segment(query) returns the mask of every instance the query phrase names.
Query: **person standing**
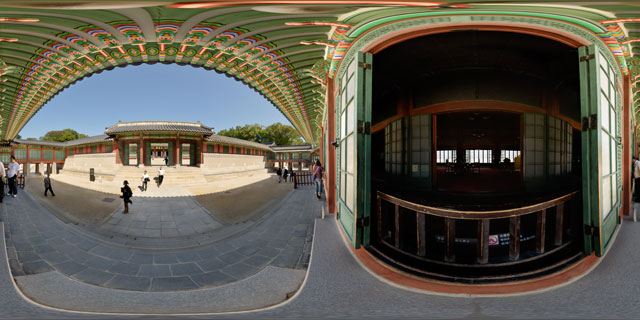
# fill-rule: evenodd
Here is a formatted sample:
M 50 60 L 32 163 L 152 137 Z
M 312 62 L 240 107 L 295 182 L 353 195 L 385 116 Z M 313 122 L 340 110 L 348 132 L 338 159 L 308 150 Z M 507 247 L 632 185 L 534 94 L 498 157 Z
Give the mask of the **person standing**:
M 17 195 L 17 179 L 20 169 L 19 165 L 16 160 L 16 159 L 13 155 L 11 158 L 11 162 L 8 167 L 8 171 L 7 174 L 10 192 L 10 195 L 15 198 Z
M 318 199 L 321 199 L 321 196 L 323 187 L 323 183 L 322 181 L 324 169 L 321 165 L 320 161 L 317 159 L 314 165 L 314 169 L 312 179 L 315 183 L 316 187 L 316 195 Z
M 166 166 L 168 166 L 168 155 L 165 155 L 164 159 L 165 165 Z
M 142 176 L 142 191 L 146 191 L 147 189 L 147 184 L 150 180 L 149 174 L 148 176 L 146 169 Z
M 287 168 L 285 167 L 283 171 L 283 178 L 285 183 L 287 182 L 288 172 Z
M 128 181 L 124 179 L 123 185 L 124 185 L 121 189 L 121 194 L 122 192 L 121 198 L 123 198 L 124 204 L 124 209 L 123 213 L 125 214 L 128 213 L 128 205 L 133 203 L 130 199 L 131 199 L 132 195 L 132 191 L 128 185 Z
M 50 191 L 53 197 L 54 196 L 55 196 L 54 192 L 53 192 L 51 184 L 50 175 L 48 172 L 47 175 L 44 179 L 44 183 L 45 189 L 44 193 L 45 197 L 47 196 L 47 192 Z
M 4 195 L 4 179 L 6 175 L 4 164 L 0 161 L 0 203 L 4 202 L 3 201 Z
M 282 175 L 282 171 L 280 167 L 279 166 L 276 173 L 278 177 L 278 183 L 281 183 Z
M 158 188 L 162 184 L 164 176 L 165 171 L 164 171 L 163 167 L 160 167 L 158 170 Z

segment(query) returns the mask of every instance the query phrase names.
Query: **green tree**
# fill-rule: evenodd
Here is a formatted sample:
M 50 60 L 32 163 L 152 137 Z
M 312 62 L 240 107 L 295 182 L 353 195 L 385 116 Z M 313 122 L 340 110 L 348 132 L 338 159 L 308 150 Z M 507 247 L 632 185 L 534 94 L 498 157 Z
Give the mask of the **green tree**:
M 75 140 L 80 138 L 89 137 L 84 134 L 80 134 L 74 130 L 68 128 L 63 130 L 55 130 L 47 132 L 44 136 L 40 138 L 40 140 L 49 141 L 65 142 L 66 141 Z
M 19 134 L 17 134 L 15 138 L 16 139 L 20 139 L 23 137 Z
M 291 126 L 282 124 L 278 122 L 269 126 L 265 128 L 265 142 L 274 142 L 278 145 L 297 145 L 304 144 L 305 142 L 295 128 Z
M 276 123 L 266 127 L 258 124 L 246 125 L 219 131 L 217 135 L 232 137 L 260 143 L 267 143 L 274 142 L 278 145 L 295 145 L 304 144 L 304 141 L 295 128 L 291 126 L 280 123 Z
M 236 126 L 235 128 L 231 128 L 218 132 L 219 135 L 237 138 L 249 141 L 263 143 L 264 126 L 257 124 L 248 124 L 244 126 Z
M 39 139 L 32 137 L 30 137 L 25 140 L 36 141 Z

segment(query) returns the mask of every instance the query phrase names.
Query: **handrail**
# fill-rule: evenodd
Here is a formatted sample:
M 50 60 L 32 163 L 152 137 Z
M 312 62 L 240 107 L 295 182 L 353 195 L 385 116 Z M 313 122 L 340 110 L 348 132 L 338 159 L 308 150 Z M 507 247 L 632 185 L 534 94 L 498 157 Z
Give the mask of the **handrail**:
M 451 209 L 439 208 L 417 204 L 377 191 L 377 195 L 378 201 L 385 200 L 389 202 L 414 211 L 418 213 L 427 214 L 447 218 L 474 220 L 491 219 L 507 218 L 525 215 L 543 210 L 565 202 L 575 197 L 579 191 L 575 191 L 557 198 L 533 205 L 518 208 L 489 211 L 464 211 Z

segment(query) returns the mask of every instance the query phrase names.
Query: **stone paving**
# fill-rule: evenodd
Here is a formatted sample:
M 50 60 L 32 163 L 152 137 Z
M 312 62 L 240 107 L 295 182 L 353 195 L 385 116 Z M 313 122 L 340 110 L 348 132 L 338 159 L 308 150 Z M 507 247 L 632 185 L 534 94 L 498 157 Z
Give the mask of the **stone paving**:
M 291 192 L 284 200 L 261 219 L 244 230 L 207 244 L 186 249 L 162 249 L 136 248 L 120 245 L 106 236 L 93 234 L 82 227 L 63 223 L 36 202 L 26 193 L 20 193 L 18 198 L 5 198 L 6 213 L 4 217 L 7 252 L 12 273 L 16 276 L 42 273 L 54 270 L 79 281 L 108 288 L 138 291 L 168 291 L 204 288 L 230 283 L 252 276 L 267 266 L 303 269 L 309 265 L 314 218 L 321 216 L 319 201 L 307 201 L 314 196 L 310 189 Z M 179 202 L 169 198 L 155 198 L 155 206 L 152 211 L 160 213 L 160 225 L 162 229 L 162 217 L 187 209 L 198 209 L 190 205 L 185 208 L 178 208 Z M 219 229 L 223 235 L 225 226 L 201 231 L 215 234 Z M 155 238 L 138 239 L 139 243 L 155 243 Z M 200 219 L 190 221 L 197 234 L 196 225 L 203 225 Z M 134 215 L 128 228 L 132 228 L 136 221 Z M 188 199 L 183 204 L 190 204 Z
M 305 319 L 331 318 L 336 319 L 369 318 L 374 319 L 407 318 L 434 319 L 438 318 L 497 319 L 637 319 L 640 312 L 640 306 L 637 302 L 640 274 L 637 267 L 640 263 L 640 250 L 636 247 L 640 240 L 640 223 L 633 223 L 625 219 L 620 233 L 609 253 L 590 273 L 570 284 L 542 292 L 504 297 L 450 297 L 413 292 L 381 282 L 363 269 L 353 257 L 342 239 L 334 215 L 324 220 L 316 220 L 312 257 L 307 278 L 303 286 L 295 296 L 285 303 L 266 310 L 250 311 L 238 313 L 177 315 L 177 318 L 208 319 L 280 319 L 284 318 Z M 6 265 L 5 257 L 0 254 L 0 318 L 8 319 L 23 318 L 79 319 L 94 318 L 140 318 L 141 314 L 103 314 L 81 313 L 49 309 L 28 303 L 17 293 Z M 114 289 L 111 298 L 100 303 L 118 306 L 128 305 Z M 171 315 L 151 316 L 145 318 L 171 319 Z M 154 310 L 154 305 L 150 304 L 149 309 Z M 0 214 L 5 207 L 0 205 Z
M 130 204 L 130 210 L 128 214 L 122 213 L 123 206 L 117 210 L 107 221 L 98 228 L 104 234 L 112 233 L 127 237 L 166 238 L 186 237 L 198 234 L 210 233 L 223 226 L 222 222 L 216 220 L 206 209 L 202 207 L 191 197 L 173 197 L 160 199 L 139 197 L 134 199 L 134 204 Z

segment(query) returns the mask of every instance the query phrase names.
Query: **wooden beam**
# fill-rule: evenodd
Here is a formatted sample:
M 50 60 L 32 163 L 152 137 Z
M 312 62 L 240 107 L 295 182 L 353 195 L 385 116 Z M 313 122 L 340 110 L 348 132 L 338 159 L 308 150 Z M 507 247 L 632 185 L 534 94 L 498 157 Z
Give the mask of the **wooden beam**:
M 543 253 L 545 250 L 546 228 L 546 208 L 537 213 L 536 236 L 536 253 Z
M 562 245 L 563 241 L 563 232 L 564 228 L 563 224 L 564 214 L 564 203 L 561 203 L 557 205 L 556 210 L 556 214 L 555 235 L 554 244 L 558 246 Z
M 444 260 L 447 262 L 454 262 L 455 260 L 455 219 L 449 218 L 445 218 L 445 255 Z
M 520 249 L 520 216 L 510 217 L 509 224 L 510 241 L 509 244 L 509 260 L 515 260 L 519 259 Z
M 425 214 L 417 213 L 416 211 L 417 229 L 417 241 L 418 255 L 424 257 L 426 254 L 426 216 Z
M 477 263 L 484 264 L 488 263 L 489 253 L 489 247 L 488 243 L 489 235 L 490 219 L 484 219 L 478 220 L 477 249 Z

